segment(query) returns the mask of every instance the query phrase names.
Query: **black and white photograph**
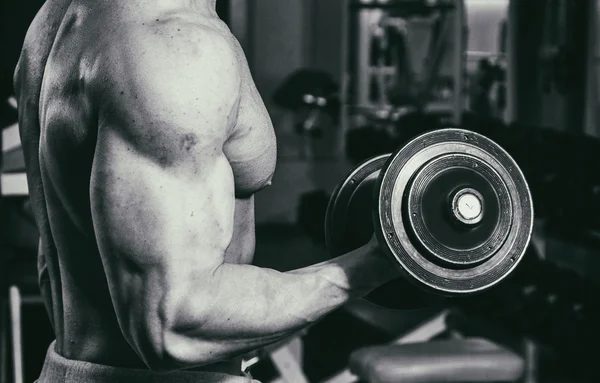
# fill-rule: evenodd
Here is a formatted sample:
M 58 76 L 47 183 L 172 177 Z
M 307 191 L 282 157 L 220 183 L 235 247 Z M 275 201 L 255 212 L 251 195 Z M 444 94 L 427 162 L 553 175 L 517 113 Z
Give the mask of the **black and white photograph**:
M 600 0 L 2 0 L 0 16 L 0 383 L 600 383 Z

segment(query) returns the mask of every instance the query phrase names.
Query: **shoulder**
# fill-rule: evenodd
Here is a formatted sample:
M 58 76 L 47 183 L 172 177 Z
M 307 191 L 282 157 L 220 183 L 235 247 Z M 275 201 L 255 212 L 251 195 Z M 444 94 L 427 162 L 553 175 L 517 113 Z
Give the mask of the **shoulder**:
M 229 118 L 238 102 L 241 84 L 240 66 L 231 38 L 224 32 L 204 23 L 177 18 L 165 19 L 158 19 L 124 27 L 117 40 L 111 39 L 103 51 L 98 53 L 96 61 L 97 68 L 93 88 L 98 89 L 104 107 L 113 112 L 123 106 L 129 108 L 144 109 L 149 113 L 160 112 L 162 116 L 154 116 L 161 119 L 186 124 L 181 119 L 187 118 L 189 123 L 204 121 L 208 124 L 219 126 L 223 124 L 222 118 Z M 184 111 L 196 111 L 184 115 Z M 212 121 L 216 117 L 220 121 Z
M 100 126 L 117 127 L 138 145 L 152 148 L 168 146 L 191 137 L 198 137 L 197 148 L 219 146 L 230 136 L 235 120 L 239 103 L 241 81 L 239 64 L 232 41 L 226 33 L 203 23 L 174 18 L 163 20 L 159 19 L 123 27 L 117 39 L 111 38 L 114 43 L 109 43 L 96 54 L 94 73 L 91 77 L 92 96 L 96 101 Z
M 181 93 L 182 90 L 207 90 L 231 97 L 239 91 L 240 83 L 240 75 L 239 64 L 231 38 L 224 32 L 204 23 L 185 20 L 178 18 L 158 19 L 126 27 L 119 37 L 118 43 L 111 44 L 107 47 L 101 70 L 114 81 L 121 81 L 131 85 L 153 88 L 174 96 L 185 97 L 187 92 Z

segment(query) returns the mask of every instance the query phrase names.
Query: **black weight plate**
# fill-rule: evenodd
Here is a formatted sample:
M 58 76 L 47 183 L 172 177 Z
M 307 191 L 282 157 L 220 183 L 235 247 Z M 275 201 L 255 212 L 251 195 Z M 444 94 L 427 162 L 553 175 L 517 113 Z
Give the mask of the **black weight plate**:
M 373 226 L 373 194 L 379 172 L 390 155 L 383 155 L 368 160 L 357 166 L 338 186 L 332 195 L 327 209 L 325 221 L 325 236 L 328 250 L 332 257 L 339 256 L 365 245 L 370 240 L 374 233 Z M 423 291 L 403 279 L 399 278 L 379 287 L 364 298 L 375 305 L 392 309 L 403 310 L 420 308 L 440 299 Z
M 338 256 L 365 245 L 373 235 L 373 223 L 371 218 L 373 189 L 380 171 L 390 154 L 386 154 L 366 160 L 353 169 L 338 185 L 331 197 L 327 209 L 325 221 L 325 238 L 329 253 L 333 256 Z M 367 219 L 364 219 L 366 213 Z
M 435 262 L 439 260 L 450 266 L 458 267 L 477 264 L 491 257 L 506 239 L 511 227 L 512 207 L 506 185 L 489 164 L 471 155 L 453 153 L 439 157 L 425 164 L 410 183 L 406 203 L 405 215 L 411 237 L 425 256 L 431 255 L 430 259 Z M 453 204 L 453 196 L 461 192 L 469 194 L 480 208 L 477 220 L 468 225 L 468 220 L 461 219 Z
M 533 223 L 533 208 L 529 189 L 523 175 L 514 160 L 499 146 L 484 136 L 461 129 L 442 129 L 424 134 L 414 139 L 392 155 L 382 169 L 375 192 L 374 218 L 377 238 L 384 249 L 398 261 L 408 280 L 420 288 L 446 296 L 459 296 L 484 290 L 499 282 L 513 271 L 524 254 L 530 240 Z M 475 181 L 476 177 L 456 176 L 456 187 L 468 186 L 482 189 L 487 203 L 496 204 L 496 215 L 486 235 L 479 233 L 476 240 L 467 236 L 469 246 L 462 248 L 438 228 L 427 230 L 427 217 L 419 218 L 419 214 L 427 215 L 432 207 L 426 205 L 438 197 L 427 196 L 428 185 L 436 180 L 436 176 L 451 169 L 462 168 L 485 180 L 491 189 L 486 191 Z M 465 252 L 465 260 L 461 262 L 460 255 Z M 452 159 L 445 163 L 440 161 L 445 158 Z M 433 169 L 426 178 L 429 169 Z M 410 218 L 406 217 L 410 210 Z M 424 224 L 419 228 L 419 222 Z

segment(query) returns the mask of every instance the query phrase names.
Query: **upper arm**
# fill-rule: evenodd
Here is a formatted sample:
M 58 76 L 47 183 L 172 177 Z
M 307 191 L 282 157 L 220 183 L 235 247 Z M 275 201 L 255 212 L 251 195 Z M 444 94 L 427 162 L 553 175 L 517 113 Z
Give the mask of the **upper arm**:
M 91 203 L 94 226 L 112 297 L 120 324 L 125 336 L 147 362 L 162 349 L 162 333 L 191 283 L 210 278 L 211 273 L 222 264 L 224 253 L 232 237 L 234 210 L 234 183 L 231 169 L 223 151 L 223 146 L 228 137 L 239 95 L 239 75 L 235 58 L 224 37 L 207 31 L 205 35 L 194 36 L 192 41 L 171 42 L 158 34 L 125 45 L 113 57 L 101 91 L 100 122 L 91 180 Z

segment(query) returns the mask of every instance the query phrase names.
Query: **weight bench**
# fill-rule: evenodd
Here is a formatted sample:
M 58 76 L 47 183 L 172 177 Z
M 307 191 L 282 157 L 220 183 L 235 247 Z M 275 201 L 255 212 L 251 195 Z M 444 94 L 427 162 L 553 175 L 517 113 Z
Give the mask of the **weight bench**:
M 323 383 L 387 383 L 391 382 L 412 383 L 469 382 L 487 383 L 492 382 L 516 382 L 524 375 L 526 361 L 513 351 L 517 345 L 510 343 L 507 348 L 473 334 L 466 338 L 461 338 L 460 326 L 456 322 L 464 322 L 463 317 L 452 310 L 445 310 L 388 345 L 366 347 L 355 351 L 350 358 L 350 368 L 328 379 Z M 431 340 L 449 331 L 453 335 L 451 340 Z M 478 331 L 481 335 L 494 339 L 487 331 Z
M 378 346 L 361 349 L 352 354 L 350 362 L 350 370 L 362 381 L 373 383 L 394 383 L 399 382 L 408 383 L 473 382 L 515 382 L 521 377 L 524 367 L 524 362 L 518 355 L 485 339 L 477 338 L 438 340 L 424 343 Z

